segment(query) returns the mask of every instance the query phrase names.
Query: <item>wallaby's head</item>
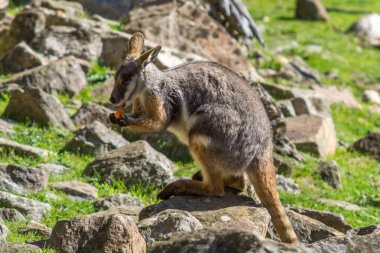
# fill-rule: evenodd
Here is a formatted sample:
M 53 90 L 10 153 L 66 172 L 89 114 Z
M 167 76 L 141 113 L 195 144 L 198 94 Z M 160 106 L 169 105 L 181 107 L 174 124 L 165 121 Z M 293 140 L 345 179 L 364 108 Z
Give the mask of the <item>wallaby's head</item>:
M 145 67 L 156 59 L 161 48 L 161 46 L 157 46 L 143 53 L 142 53 L 144 45 L 144 38 L 143 34 L 139 33 L 135 33 L 129 41 L 128 48 L 128 54 L 125 59 L 123 63 L 118 70 L 115 75 L 115 81 L 110 100 L 110 102 L 117 105 L 122 103 L 131 99 L 137 95 L 143 90 L 146 85 L 143 72 Z

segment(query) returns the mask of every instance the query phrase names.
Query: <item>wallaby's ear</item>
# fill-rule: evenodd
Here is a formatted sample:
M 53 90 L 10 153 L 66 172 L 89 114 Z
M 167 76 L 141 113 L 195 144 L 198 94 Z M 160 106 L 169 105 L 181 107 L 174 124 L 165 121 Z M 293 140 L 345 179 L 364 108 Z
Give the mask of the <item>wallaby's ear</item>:
M 161 49 L 161 46 L 159 45 L 147 51 L 138 57 L 137 61 L 139 65 L 143 65 L 145 66 L 150 63 L 155 61 L 156 60 L 159 53 Z
M 137 57 L 140 56 L 144 46 L 144 36 L 142 33 L 138 32 L 136 33 L 134 33 L 130 39 L 128 45 L 128 55 Z

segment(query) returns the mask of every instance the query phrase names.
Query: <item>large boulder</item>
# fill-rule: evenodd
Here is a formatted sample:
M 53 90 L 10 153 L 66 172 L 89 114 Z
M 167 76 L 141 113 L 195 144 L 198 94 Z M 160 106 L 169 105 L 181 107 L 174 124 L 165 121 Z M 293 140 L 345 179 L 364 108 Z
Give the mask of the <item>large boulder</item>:
M 28 218 L 35 219 L 33 220 L 39 221 L 43 219 L 51 210 L 51 206 L 49 204 L 34 200 L 28 198 L 22 197 L 5 192 L 0 191 L 0 206 L 4 207 L 17 209 L 17 210 Z
M 80 91 L 87 85 L 86 79 L 86 75 L 82 69 L 81 66 L 74 56 L 69 56 L 56 61 L 53 61 L 46 65 L 38 67 L 19 73 L 4 81 L 4 85 L 12 84 L 16 84 L 23 88 L 34 86 L 38 87 L 44 90 L 45 92 L 50 93 L 58 92 L 63 93 L 67 92 L 71 95 L 77 94 Z
M 92 200 L 96 199 L 98 194 L 98 190 L 93 186 L 89 184 L 77 181 L 64 181 L 60 182 L 52 183 L 51 187 L 57 191 L 61 191 L 68 195 L 70 197 L 76 200 Z
M 48 175 L 43 171 L 36 169 L 32 168 L 28 168 L 10 164 L 11 165 L 0 165 L 0 190 L 6 190 L 11 192 L 23 194 L 31 192 L 36 192 L 41 190 L 47 186 L 48 182 Z
M 334 154 L 336 149 L 337 141 L 334 124 L 332 118 L 328 116 L 304 115 L 293 117 L 285 118 L 286 126 L 286 134 L 289 138 L 296 146 L 299 150 L 310 153 L 319 157 L 323 157 Z
M 130 144 L 114 150 L 99 156 L 96 160 L 92 162 L 85 168 L 84 175 L 89 176 L 93 176 L 97 174 L 102 182 L 110 182 L 118 180 L 122 180 L 126 185 L 143 184 L 151 184 L 155 186 L 161 186 L 169 182 L 172 178 L 172 173 L 177 167 L 168 159 L 163 155 L 155 150 L 145 141 L 137 141 Z
M 60 253 L 85 252 L 101 253 L 116 252 L 145 253 L 146 251 L 146 244 L 139 232 L 133 220 L 129 217 L 128 213 L 123 213 L 123 211 L 119 209 L 110 209 L 110 210 L 98 212 L 90 215 L 77 217 L 71 220 L 64 220 L 58 221 L 53 229 L 52 235 L 47 242 L 48 246 L 56 250 Z
M 21 144 L 17 142 L 10 140 L 2 138 L 0 138 L 0 148 L 11 153 L 13 153 L 20 156 L 23 156 L 35 158 L 46 158 L 53 153 L 50 151 L 39 148 L 33 146 Z
M 93 123 L 94 121 L 98 121 L 106 125 L 108 122 L 108 118 L 109 116 L 113 111 L 109 109 L 108 108 L 93 102 L 88 102 L 90 103 L 85 103 L 81 106 L 77 112 L 72 118 L 74 124 L 82 126 Z
M 96 121 L 81 128 L 74 133 L 75 135 L 73 139 L 64 147 L 64 150 L 68 150 L 74 152 L 78 152 L 84 154 L 90 154 L 105 153 L 128 144 L 130 143 L 124 139 L 121 135 L 103 125 L 102 123 Z
M 73 128 L 73 124 L 69 116 L 64 107 L 57 98 L 49 94 L 38 88 L 32 87 L 24 90 L 20 89 L 16 89 L 12 91 L 10 99 L 8 104 L 3 114 L 12 119 L 24 121 L 27 120 L 31 120 L 43 126 L 52 125 L 61 128 Z
M 308 249 L 301 245 L 280 243 L 264 238 L 255 232 L 250 232 L 243 230 L 204 230 L 200 231 L 196 231 L 189 233 L 176 233 L 172 235 L 166 240 L 159 243 L 151 252 L 154 253 L 212 253 L 216 252 L 221 253 L 229 253 L 233 252 L 236 253 L 259 252 L 273 253 L 280 252 L 305 253 L 310 253 L 314 251 Z
M 363 138 L 358 140 L 352 145 L 351 149 L 352 149 L 361 153 L 363 153 L 372 156 L 376 159 L 380 161 L 380 133 L 376 133 L 374 132 L 369 134 Z
M 311 20 L 321 20 L 325 21 L 329 19 L 328 13 L 323 5 L 320 0 L 297 0 L 296 7 L 296 18 L 300 19 Z
M 374 13 L 363 17 L 352 25 L 349 29 L 349 31 L 356 33 L 356 35 L 367 43 L 374 46 L 379 47 L 380 47 L 380 14 Z
M 0 69 L 7 73 L 14 73 L 19 72 L 36 67 L 37 67 L 46 63 L 45 59 L 37 53 L 32 50 L 25 42 L 20 42 L 22 43 L 17 44 L 14 48 L 7 52 L 0 60 Z

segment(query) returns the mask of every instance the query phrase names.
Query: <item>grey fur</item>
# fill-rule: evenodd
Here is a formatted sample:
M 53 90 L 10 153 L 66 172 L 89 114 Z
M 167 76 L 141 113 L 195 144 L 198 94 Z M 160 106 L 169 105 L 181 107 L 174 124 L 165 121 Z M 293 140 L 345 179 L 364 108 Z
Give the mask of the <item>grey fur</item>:
M 271 157 L 272 151 L 272 134 L 269 120 L 258 95 L 249 85 L 245 79 L 229 69 L 217 63 L 209 62 L 192 62 L 170 69 L 161 71 L 153 64 L 148 64 L 145 68 L 133 73 L 138 76 L 138 86 L 143 85 L 144 89 L 138 91 L 148 90 L 150 94 L 162 97 L 167 116 L 166 129 L 171 129 L 181 127 L 186 108 L 189 118 L 196 117 L 195 123 L 187 132 L 189 140 L 196 135 L 207 136 L 211 141 L 206 151 L 206 156 L 214 161 L 215 168 L 222 169 L 225 174 L 242 174 L 246 169 L 251 168 L 261 159 Z M 118 96 L 117 100 L 122 100 L 121 93 L 117 89 L 129 89 L 116 84 L 112 95 Z M 119 74 L 124 71 L 125 66 L 118 71 L 120 79 L 131 78 L 131 76 Z

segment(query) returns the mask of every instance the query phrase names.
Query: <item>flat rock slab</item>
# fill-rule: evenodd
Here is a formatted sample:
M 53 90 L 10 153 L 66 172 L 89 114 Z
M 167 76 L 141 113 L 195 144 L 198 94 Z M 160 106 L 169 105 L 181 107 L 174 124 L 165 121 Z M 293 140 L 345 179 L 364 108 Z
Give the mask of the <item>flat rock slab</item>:
M 10 193 L 0 191 L 0 204 L 2 207 L 11 208 L 17 209 L 17 210 L 28 218 L 29 218 L 33 219 L 37 221 L 41 221 L 51 210 L 51 206 L 49 204 L 23 197 L 18 196 Z
M 31 69 L 17 74 L 4 82 L 5 85 L 15 83 L 19 85 L 23 89 L 33 86 L 41 89 L 48 93 L 60 92 L 63 93 L 68 93 L 72 95 L 76 94 L 83 89 L 87 85 L 86 76 L 79 63 L 75 58 L 76 57 L 69 56 L 56 61 L 50 62 L 49 64 Z
M 84 216 L 77 217 L 71 220 L 64 220 L 58 221 L 53 229 L 52 235 L 47 242 L 48 246 L 56 250 L 60 253 L 85 252 L 95 252 L 99 253 L 118 252 L 141 253 L 146 253 L 146 244 L 143 238 L 140 234 L 132 218 L 120 210 L 120 208 L 116 208 Z
M 43 91 L 41 88 L 31 87 L 24 90 L 20 89 L 16 89 L 11 92 L 11 96 L 8 104 L 3 114 L 12 119 L 23 121 L 31 120 L 43 126 L 52 125 L 61 128 L 73 129 L 73 124 L 65 108 L 57 98 Z
M 305 115 L 298 116 L 285 119 L 286 125 L 286 136 L 296 145 L 299 150 L 313 154 L 319 157 L 323 157 L 334 154 L 336 149 L 337 141 L 334 124 L 332 118 L 327 116 Z
M 64 173 L 68 168 L 66 166 L 58 164 L 46 163 L 42 164 L 38 164 L 37 167 L 38 168 L 50 175 L 54 175 L 55 176 Z
M 344 209 L 348 211 L 359 211 L 361 209 L 359 205 L 354 204 L 344 201 L 340 200 L 326 199 L 319 199 L 321 202 L 329 205 L 339 207 Z
M 37 169 L 24 167 L 16 165 L 0 165 L 0 189 L 16 193 L 22 194 L 39 191 L 43 189 L 47 186 L 48 182 L 48 175 L 44 171 Z
M 52 154 L 53 154 L 53 152 L 39 148 L 31 146 L 18 143 L 14 141 L 2 138 L 0 138 L 0 147 L 8 151 L 13 152 L 18 155 L 22 156 L 33 157 L 40 157 L 45 158 Z
M 308 249 L 301 245 L 296 245 L 286 244 L 267 239 L 264 238 L 257 233 L 238 230 L 202 230 L 200 231 L 196 231 L 189 233 L 173 233 L 167 240 L 161 241 L 150 253 L 216 253 L 214 252 L 222 253 L 232 253 L 263 252 L 272 253 L 281 252 L 304 253 L 310 253 L 314 251 Z
M 85 168 L 84 175 L 89 176 L 99 175 L 102 182 L 107 182 L 109 183 L 116 180 L 122 180 L 126 185 L 145 184 L 151 184 L 155 186 L 161 186 L 169 182 L 173 176 L 172 172 L 178 168 L 167 158 L 162 154 L 153 149 L 146 141 L 137 141 L 99 156 L 96 160 L 92 162 Z
M 81 200 L 85 199 L 90 200 L 95 199 L 97 198 L 98 190 L 93 186 L 89 184 L 77 181 L 65 181 L 63 182 L 57 182 L 52 184 L 51 187 L 56 190 L 61 191 L 74 198 L 75 199 Z
M 143 207 L 143 203 L 142 203 L 141 199 L 132 196 L 128 194 L 117 194 L 108 197 L 97 200 L 93 203 L 94 207 L 99 210 L 107 210 L 111 208 L 124 205 L 131 206 Z
M 90 154 L 106 153 L 107 152 L 123 146 L 129 144 L 129 142 L 123 138 L 123 136 L 116 132 L 108 128 L 97 120 L 87 125 L 74 132 L 75 136 L 64 148 L 64 149 L 75 153 Z

